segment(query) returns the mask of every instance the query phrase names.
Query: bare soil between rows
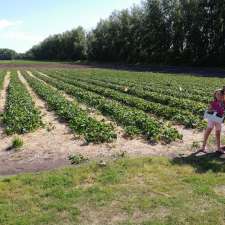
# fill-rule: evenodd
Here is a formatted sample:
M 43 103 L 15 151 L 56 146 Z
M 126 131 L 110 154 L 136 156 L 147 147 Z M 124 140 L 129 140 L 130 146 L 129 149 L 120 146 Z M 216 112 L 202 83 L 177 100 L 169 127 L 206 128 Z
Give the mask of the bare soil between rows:
M 190 130 L 179 130 L 184 133 L 185 137 L 183 141 L 171 143 L 170 145 L 164 145 L 160 144 L 152 145 L 140 138 L 130 140 L 119 136 L 117 140 L 112 143 L 95 145 L 95 144 L 86 145 L 82 140 L 74 138 L 73 134 L 69 132 L 64 132 L 67 128 L 65 124 L 59 124 L 56 117 L 55 122 L 58 125 L 51 131 L 47 131 L 46 127 L 35 132 L 23 135 L 20 136 L 24 141 L 24 146 L 19 151 L 11 150 L 6 150 L 11 146 L 12 137 L 4 137 L 0 142 L 0 176 L 12 175 L 29 172 L 37 172 L 55 169 L 71 165 L 68 156 L 76 154 L 81 154 L 86 157 L 91 161 L 106 161 L 119 158 L 123 154 L 124 154 L 130 157 L 155 156 L 164 156 L 170 158 L 183 157 L 191 155 L 195 151 L 192 147 L 193 141 L 201 141 L 202 134 L 194 132 Z

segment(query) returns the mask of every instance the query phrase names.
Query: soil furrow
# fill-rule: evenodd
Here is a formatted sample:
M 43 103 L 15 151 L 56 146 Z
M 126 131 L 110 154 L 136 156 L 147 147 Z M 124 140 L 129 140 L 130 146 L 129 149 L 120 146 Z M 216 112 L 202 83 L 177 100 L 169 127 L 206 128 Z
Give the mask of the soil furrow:
M 7 96 L 7 91 L 10 80 L 10 74 L 12 73 L 8 72 L 7 73 L 4 79 L 3 86 L 0 96 L 0 113 L 3 114 L 4 112 Z M 2 122 L 2 119 L 0 122 L 0 139 L 3 140 L 1 139 L 5 136 L 4 131 L 4 126 Z

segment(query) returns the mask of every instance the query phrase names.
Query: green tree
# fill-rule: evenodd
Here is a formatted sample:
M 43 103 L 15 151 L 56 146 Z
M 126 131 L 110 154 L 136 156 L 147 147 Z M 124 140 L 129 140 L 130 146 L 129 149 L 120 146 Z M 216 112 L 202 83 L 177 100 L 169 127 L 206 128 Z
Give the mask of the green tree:
M 11 60 L 16 58 L 17 54 L 14 50 L 8 49 L 0 49 L 0 60 Z

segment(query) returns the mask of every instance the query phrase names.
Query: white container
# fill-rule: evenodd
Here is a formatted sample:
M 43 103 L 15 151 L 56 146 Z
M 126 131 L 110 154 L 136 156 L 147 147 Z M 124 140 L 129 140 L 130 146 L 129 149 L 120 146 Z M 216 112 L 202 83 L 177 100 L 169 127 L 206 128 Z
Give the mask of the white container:
M 224 115 L 223 117 L 221 117 L 217 115 L 217 112 L 209 113 L 207 109 L 204 114 L 204 119 L 209 120 L 214 122 L 223 123 L 224 119 Z

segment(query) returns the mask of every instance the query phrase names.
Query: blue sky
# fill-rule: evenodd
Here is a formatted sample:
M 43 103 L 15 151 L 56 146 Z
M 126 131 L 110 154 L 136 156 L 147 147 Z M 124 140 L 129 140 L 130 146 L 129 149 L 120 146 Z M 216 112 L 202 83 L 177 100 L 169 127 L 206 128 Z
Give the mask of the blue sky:
M 16 50 L 18 52 L 24 52 L 31 48 L 35 44 L 39 43 L 43 39 L 52 34 L 64 32 L 80 25 L 84 27 L 87 31 L 95 27 L 98 21 L 102 18 L 106 18 L 110 15 L 112 11 L 126 8 L 130 8 L 134 4 L 140 4 L 141 0 L 6 0 L 8 1 L 0 0 L 1 9 L 0 18 L 0 48 L 8 48 Z

